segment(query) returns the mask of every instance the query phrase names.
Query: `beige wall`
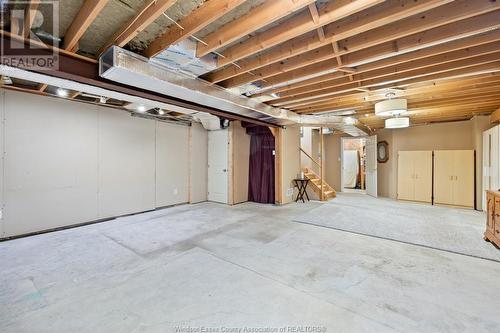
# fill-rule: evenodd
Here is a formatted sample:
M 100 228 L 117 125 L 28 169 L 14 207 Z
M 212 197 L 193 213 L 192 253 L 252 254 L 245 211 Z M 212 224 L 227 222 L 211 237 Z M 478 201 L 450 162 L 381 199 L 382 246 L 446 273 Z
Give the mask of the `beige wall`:
M 293 179 L 295 179 L 300 172 L 300 149 L 299 151 L 300 143 L 300 128 L 297 126 L 287 126 L 287 129 L 282 129 L 281 140 L 281 151 L 282 155 L 281 168 L 282 194 L 283 204 L 289 203 L 293 201 L 295 192 L 294 188 Z
M 245 129 L 241 126 L 241 122 L 236 121 L 231 123 L 232 129 L 232 145 L 233 153 L 232 151 L 233 173 L 233 204 L 236 204 L 248 201 L 249 164 L 250 148 L 250 141 L 251 137 L 247 134 Z
M 115 216 L 148 210 L 164 206 L 188 202 L 190 161 L 189 150 L 189 127 L 163 123 L 131 116 L 127 112 L 87 104 L 17 92 L 0 91 L 0 137 L 5 140 L 1 152 L 4 156 L 0 173 L 2 218 L 0 222 L 0 238 L 72 225 Z M 200 197 L 206 196 L 204 176 L 206 169 L 206 163 L 197 163 L 190 166 L 193 173 L 200 174 Z M 206 146 L 203 139 L 198 154 L 205 154 Z
M 493 127 L 490 123 L 490 116 L 477 116 L 472 119 L 473 137 L 473 145 L 476 152 L 476 187 L 477 209 L 482 210 L 482 193 L 483 171 L 483 160 L 482 156 L 483 152 L 483 132 L 489 128 Z
M 325 179 L 327 183 L 331 186 L 338 192 L 341 190 L 341 158 L 340 160 L 341 152 L 341 141 L 342 135 L 334 134 L 329 135 L 325 135 L 324 139 L 325 149 Z
M 208 192 L 208 131 L 204 129 L 202 125 L 194 122 L 190 129 L 190 181 L 189 179 L 190 187 L 190 197 L 189 199 L 190 203 L 196 203 L 206 201 Z
M 382 130 L 377 133 L 378 141 L 388 141 L 390 154 L 389 161 L 384 164 L 378 163 L 378 177 L 379 195 L 392 198 L 396 198 L 397 194 L 397 152 L 409 150 L 460 150 L 475 149 L 473 137 L 474 133 L 472 121 L 464 121 L 460 122 L 455 122 L 412 127 L 406 129 Z

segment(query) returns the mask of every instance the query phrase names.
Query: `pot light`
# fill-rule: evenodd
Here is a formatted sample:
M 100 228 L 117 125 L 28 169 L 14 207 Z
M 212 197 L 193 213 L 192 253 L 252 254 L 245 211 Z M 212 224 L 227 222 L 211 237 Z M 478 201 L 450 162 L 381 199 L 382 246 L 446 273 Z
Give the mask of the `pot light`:
M 59 97 L 68 97 L 69 93 L 66 89 L 60 88 L 58 88 L 56 92 Z
M 385 128 L 390 129 L 403 128 L 405 128 L 409 127 L 409 118 L 407 117 L 397 117 L 393 118 L 390 118 L 385 120 Z
M 147 111 L 147 110 L 146 106 L 142 105 L 140 105 L 137 107 L 137 111 L 141 113 L 143 113 Z
M 158 115 L 164 115 L 165 113 L 165 111 L 161 109 L 158 110 Z

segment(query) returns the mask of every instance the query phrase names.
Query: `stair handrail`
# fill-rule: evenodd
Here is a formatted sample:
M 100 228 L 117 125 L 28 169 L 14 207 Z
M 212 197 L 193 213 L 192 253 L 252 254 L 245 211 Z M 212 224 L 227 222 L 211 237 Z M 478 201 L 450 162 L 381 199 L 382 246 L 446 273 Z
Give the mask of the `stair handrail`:
M 319 162 L 318 162 L 305 151 L 300 147 L 299 148 L 302 153 L 303 153 L 312 161 L 318 166 L 321 168 L 321 166 Z

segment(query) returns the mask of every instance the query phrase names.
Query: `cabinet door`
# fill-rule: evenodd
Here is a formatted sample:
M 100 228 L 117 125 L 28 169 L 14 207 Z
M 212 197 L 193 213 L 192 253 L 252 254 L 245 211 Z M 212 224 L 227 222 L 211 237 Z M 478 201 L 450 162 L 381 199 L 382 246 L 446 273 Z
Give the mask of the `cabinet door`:
M 398 178 L 397 187 L 398 185 L 397 198 L 400 200 L 414 200 L 414 168 L 413 157 L 412 152 L 408 151 L 399 151 L 398 154 Z
M 462 151 L 458 150 L 454 151 L 453 170 L 454 168 L 453 194 L 453 204 L 459 206 L 474 207 L 474 191 L 475 193 L 474 184 L 474 151 L 470 150 L 464 150 Z
M 438 204 L 453 204 L 453 171 L 454 155 L 454 151 L 448 151 L 443 150 L 439 151 L 434 151 L 434 202 Z
M 432 151 L 415 151 L 413 154 L 414 180 L 414 200 L 422 202 L 431 202 L 432 194 Z

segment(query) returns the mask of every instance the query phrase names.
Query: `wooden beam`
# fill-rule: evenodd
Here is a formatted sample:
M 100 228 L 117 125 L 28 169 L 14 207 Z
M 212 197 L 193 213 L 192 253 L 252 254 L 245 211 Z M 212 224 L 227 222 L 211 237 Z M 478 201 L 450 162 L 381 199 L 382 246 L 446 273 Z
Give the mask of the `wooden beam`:
M 220 84 L 225 87 L 229 88 L 256 81 L 331 59 L 357 51 L 366 50 L 358 53 L 365 59 L 394 55 L 405 50 L 413 50 L 421 48 L 425 44 L 429 45 L 431 40 L 449 41 L 489 31 L 500 27 L 500 11 L 494 11 L 500 8 L 500 3 L 482 0 L 467 3 L 460 1 L 443 6 L 429 12 L 425 15 L 412 17 L 357 35 L 345 40 L 339 41 L 340 53 L 335 53 L 330 45 L 323 46 L 266 66 L 252 71 L 253 75 L 245 74 L 226 80 Z M 394 49 L 394 40 L 399 48 Z M 350 63 L 343 59 L 345 65 Z
M 199 7 L 178 22 L 178 25 L 172 23 L 167 32 L 153 40 L 144 52 L 147 57 L 153 57 L 172 45 L 178 43 L 201 30 L 208 25 L 221 17 L 246 1 L 247 0 L 219 0 L 215 1 L 206 1 Z
M 64 36 L 64 44 L 63 48 L 70 51 L 75 51 L 76 48 L 80 39 L 102 10 L 105 7 L 109 0 L 85 0 L 82 6 L 66 32 Z
M 212 33 L 204 37 L 203 40 L 208 45 L 198 43 L 197 52 L 197 57 L 201 57 L 249 34 L 254 31 L 259 29 L 277 20 L 303 8 L 314 2 L 314 0 L 274 0 L 265 2 L 249 11 L 247 14 L 221 27 Z
M 48 85 L 49 84 L 41 84 L 38 89 L 40 92 L 43 92 L 47 89 Z
M 214 83 L 223 81 L 235 76 L 243 74 L 282 60 L 286 59 L 331 43 L 340 40 L 359 34 L 425 11 L 450 2 L 449 0 L 389 0 L 382 4 L 350 16 L 338 22 L 331 23 L 323 28 L 331 26 L 339 27 L 333 31 L 330 35 L 325 35 L 325 39 L 322 42 L 315 32 L 304 34 L 291 39 L 283 43 L 262 55 L 255 58 L 237 62 L 241 68 L 228 67 L 204 76 L 207 80 Z M 240 56 L 232 58 L 236 59 L 253 54 L 261 50 L 257 39 L 254 39 L 255 45 L 246 44 L 246 47 L 242 47 Z M 236 48 L 232 50 L 226 50 L 225 54 L 230 56 L 233 51 L 236 55 Z M 277 40 L 281 42 L 286 39 L 281 37 Z M 308 23 L 306 16 L 303 21 Z M 287 29 L 293 29 L 287 25 Z
M 225 57 L 218 60 L 218 67 L 224 66 L 230 63 L 250 56 L 308 32 L 313 31 L 325 25 L 379 4 L 384 1 L 378 0 L 337 0 L 329 3 L 318 11 L 315 2 L 309 5 L 308 9 L 281 24 L 257 35 L 237 45 L 230 47 L 223 52 Z
M 33 26 L 34 18 L 35 20 L 37 10 L 40 4 L 40 0 L 31 0 L 26 6 L 24 16 L 24 21 L 23 34 L 25 38 L 29 38 L 31 31 L 31 27 Z
M 102 54 L 109 46 L 116 45 L 122 47 L 135 37 L 149 25 L 153 22 L 177 1 L 175 0 L 148 0 L 136 16 L 118 31 L 113 36 L 109 42 L 107 43 L 100 49 L 99 54 Z

